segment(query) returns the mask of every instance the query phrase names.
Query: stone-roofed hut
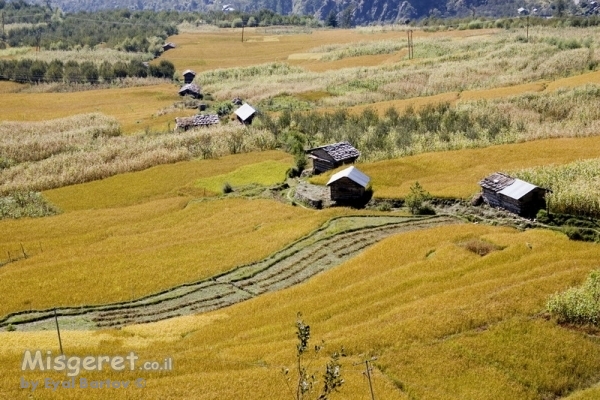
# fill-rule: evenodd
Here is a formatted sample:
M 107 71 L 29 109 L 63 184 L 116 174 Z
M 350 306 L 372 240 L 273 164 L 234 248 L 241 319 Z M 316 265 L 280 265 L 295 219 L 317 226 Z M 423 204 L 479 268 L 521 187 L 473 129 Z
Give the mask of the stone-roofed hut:
M 195 84 L 191 83 L 182 86 L 179 91 L 179 95 L 182 96 L 189 95 L 197 99 L 197 98 L 201 98 L 201 91 L 199 86 Z
M 482 194 L 484 201 L 493 207 L 502 208 L 519 215 L 527 217 L 534 217 L 539 210 L 546 207 L 545 196 L 548 190 L 509 176 L 503 173 L 497 172 L 478 182 L 482 188 Z
M 306 150 L 308 158 L 312 159 L 314 173 L 317 174 L 336 168 L 342 165 L 354 163 L 361 153 L 348 142 L 340 142 Z

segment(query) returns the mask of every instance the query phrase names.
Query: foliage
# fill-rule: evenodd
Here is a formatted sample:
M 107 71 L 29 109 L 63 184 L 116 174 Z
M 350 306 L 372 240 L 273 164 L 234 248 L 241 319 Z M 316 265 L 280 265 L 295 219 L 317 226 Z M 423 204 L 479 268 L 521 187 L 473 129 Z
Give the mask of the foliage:
M 415 215 L 426 214 L 430 214 L 432 210 L 425 202 L 431 198 L 431 195 L 417 182 L 410 187 L 410 192 L 405 198 L 405 204 L 409 209 L 411 213 Z
M 101 80 L 105 82 L 110 82 L 117 78 L 154 76 L 152 77 L 172 79 L 175 72 L 175 66 L 168 60 L 161 60 L 159 64 L 147 67 L 139 60 L 131 60 L 128 64 L 120 61 L 113 64 L 105 60 L 99 65 L 88 61 L 78 62 L 71 59 L 65 63 L 57 59 L 48 62 L 23 58 L 18 60 L 0 60 L 0 79 L 12 80 L 18 82 L 48 82 L 83 83 L 96 84 Z
M 548 311 L 562 323 L 571 323 L 575 324 L 600 326 L 600 271 L 596 270 L 592 271 L 582 286 L 570 288 L 564 292 L 554 294 L 549 300 L 547 304 Z
M 296 334 L 298 341 L 296 346 L 297 372 L 298 377 L 295 386 L 295 399 L 300 400 L 305 399 L 313 390 L 316 380 L 316 375 L 309 372 L 309 363 L 305 362 L 305 357 L 309 351 L 310 330 L 310 326 L 304 323 L 301 313 L 298 313 L 296 324 Z M 344 381 L 341 374 L 341 365 L 339 361 L 340 353 L 334 352 L 325 367 L 325 372 L 323 376 L 323 388 L 318 396 L 318 400 L 327 400 L 332 393 L 336 391 L 343 385 Z M 292 378 L 287 377 L 289 370 L 284 367 L 283 372 L 286 377 L 286 381 L 288 385 Z M 314 355 L 316 356 L 322 348 L 322 344 L 314 347 Z
M 58 214 L 59 210 L 56 207 L 46 201 L 40 193 L 30 192 L 15 192 L 8 196 L 0 197 L 0 219 L 9 218 L 15 219 L 25 217 L 41 217 Z
M 546 197 L 551 213 L 569 214 L 596 218 L 600 217 L 600 190 L 597 183 L 600 179 L 600 159 L 595 159 L 581 160 L 563 165 L 550 165 L 533 168 L 516 172 L 515 176 L 539 186 L 553 190 Z
M 231 184 L 228 183 L 230 182 L 226 182 L 223 186 L 222 192 L 225 194 L 227 194 L 233 192 L 233 188 L 232 188 Z

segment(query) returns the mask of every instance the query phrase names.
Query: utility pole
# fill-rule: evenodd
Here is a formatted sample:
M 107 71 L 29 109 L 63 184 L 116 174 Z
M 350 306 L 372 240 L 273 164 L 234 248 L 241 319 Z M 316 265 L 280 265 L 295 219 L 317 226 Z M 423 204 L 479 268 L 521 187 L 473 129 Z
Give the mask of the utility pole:
M 372 367 L 368 364 L 371 362 L 377 360 L 377 357 L 372 357 L 371 359 L 365 360 L 366 372 L 362 372 L 367 376 L 368 379 L 371 397 L 371 400 L 375 400 L 371 377 L 371 373 Z M 356 363 L 352 365 L 357 365 L 361 363 Z
M 5 34 L 5 22 L 4 11 L 2 11 L 1 14 L 1 18 L 2 34 L 2 38 L 4 38 Z
M 529 29 L 529 15 L 527 15 L 526 20 L 527 20 L 526 29 L 526 39 L 528 43 L 528 37 L 529 37 L 528 33 Z
M 56 308 L 54 308 L 54 314 L 56 326 L 58 337 L 60 349 L 61 355 L 64 355 L 63 350 L 62 343 L 61 339 L 59 326 L 58 321 L 56 310 Z
M 412 30 L 408 30 L 407 33 L 407 38 L 408 46 L 407 44 L 408 50 L 408 57 L 409 59 L 413 59 L 414 55 L 413 40 L 413 32 Z

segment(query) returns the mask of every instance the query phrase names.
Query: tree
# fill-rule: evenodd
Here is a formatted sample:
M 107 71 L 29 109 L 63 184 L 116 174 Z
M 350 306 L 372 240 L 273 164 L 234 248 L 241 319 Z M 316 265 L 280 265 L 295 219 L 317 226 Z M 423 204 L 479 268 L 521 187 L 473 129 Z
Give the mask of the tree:
M 350 6 L 349 6 L 343 10 L 342 13 L 340 22 L 340 26 L 343 28 L 351 28 L 353 24 L 353 15 L 354 7 Z
M 566 0 L 555 0 L 555 1 L 552 7 L 553 8 L 555 12 L 554 13 L 556 17 L 563 17 L 567 8 L 567 4 Z
M 58 82 L 62 81 L 63 77 L 63 68 L 64 66 L 62 61 L 55 59 L 49 63 L 47 70 L 46 68 L 45 78 L 47 81 L 54 82 Z
M 312 391 L 316 382 L 315 374 L 310 374 L 308 369 L 310 365 L 305 363 L 304 358 L 309 354 L 310 326 L 304 323 L 302 319 L 302 314 L 298 312 L 296 324 L 296 334 L 298 341 L 296 346 L 297 372 L 297 378 L 295 390 L 295 396 L 296 400 L 304 400 Z M 325 367 L 325 372 L 323 376 L 323 387 L 317 399 L 320 400 L 325 400 L 329 399 L 330 394 L 337 390 L 343 385 L 344 381 L 341 374 L 341 365 L 339 361 L 340 355 L 343 355 L 343 348 L 341 352 L 334 352 L 331 356 Z M 286 377 L 288 387 L 291 380 L 289 376 L 289 369 L 284 368 L 282 372 Z M 314 349 L 314 355 L 318 354 L 322 347 L 317 345 Z
M 115 79 L 115 75 L 113 66 L 110 62 L 106 61 L 104 61 L 100 66 L 98 71 L 100 76 L 104 82 L 110 83 L 111 82 Z
M 329 13 L 326 19 L 326 26 L 330 27 L 335 28 L 339 25 L 338 24 L 336 13 L 335 10 L 332 9 Z
M 419 214 L 429 213 L 430 207 L 425 206 L 424 202 L 430 199 L 431 195 L 420 185 L 418 181 L 410 187 L 410 193 L 406 196 L 405 201 L 406 206 L 408 207 L 411 213 L 416 215 Z

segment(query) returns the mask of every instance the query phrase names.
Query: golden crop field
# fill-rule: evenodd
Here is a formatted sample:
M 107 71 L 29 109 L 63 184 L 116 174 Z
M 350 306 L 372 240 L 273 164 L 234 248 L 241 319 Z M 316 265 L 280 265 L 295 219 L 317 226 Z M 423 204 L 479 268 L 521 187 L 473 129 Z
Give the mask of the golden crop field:
M 175 361 L 173 371 L 153 372 L 84 372 L 81 376 L 90 379 L 134 380 L 141 376 L 147 380 L 147 388 L 110 393 L 120 398 L 289 399 L 290 395 L 281 371 L 286 366 L 294 374 L 295 331 L 294 324 L 298 310 L 311 328 L 311 344 L 325 340 L 325 353 L 310 363 L 310 370 L 320 375 L 328 353 L 343 348 L 346 356 L 341 358 L 344 386 L 331 399 L 363 399 L 369 396 L 368 383 L 363 375 L 365 359 L 376 357 L 372 378 L 376 398 L 395 399 L 417 398 L 438 399 L 460 398 L 479 399 L 536 399 L 568 395 L 589 387 L 599 379 L 600 346 L 595 338 L 582 332 L 566 329 L 539 315 L 549 295 L 581 281 L 591 269 L 597 267 L 598 250 L 595 244 L 568 241 L 563 234 L 537 230 L 520 232 L 507 228 L 464 225 L 403 234 L 385 240 L 354 259 L 297 287 L 265 295 L 223 310 L 150 324 L 92 333 L 72 331 L 62 332 L 63 346 L 69 355 L 106 354 L 117 355 L 135 351 L 141 360 L 160 360 L 170 356 Z M 0 385 L 11 398 L 26 398 L 29 392 L 18 388 L 20 375 L 29 380 L 46 377 L 65 380 L 65 373 L 20 372 L 23 347 L 59 352 L 54 332 L 4 333 L 0 334 L 0 360 L 5 367 L 0 371 Z M 53 391 L 38 389 L 43 398 L 106 398 L 106 392 L 75 389 Z M 483 257 L 466 250 L 462 245 L 469 240 L 481 240 L 495 244 L 499 249 Z
M 342 371 L 345 384 L 330 399 L 369 399 L 364 360 L 374 358 L 372 375 L 377 399 L 592 399 L 600 396 L 600 344 L 597 333 L 559 325 L 544 312 L 549 295 L 581 283 L 598 264 L 599 244 L 568 240 L 564 234 L 549 230 L 526 230 L 462 223 L 393 235 L 371 246 L 349 260 L 288 289 L 256 295 L 253 299 L 219 310 L 140 325 L 94 331 L 61 330 L 63 347 L 68 355 L 120 355 L 135 351 L 142 360 L 174 359 L 174 371 L 84 372 L 81 377 L 102 380 L 147 380 L 145 389 L 39 389 L 35 392 L 19 388 L 22 379 L 65 379 L 66 373 L 20 371 L 25 349 L 59 352 L 55 331 L 0 332 L 0 398 L 97 399 L 294 399 L 297 312 L 311 327 L 311 346 L 324 340 L 325 348 L 309 365 L 320 386 L 327 353 L 343 348 Z M 43 196 L 64 212 L 45 218 L 0 219 L 0 318 L 17 311 L 129 301 L 183 284 L 193 282 L 266 258 L 338 216 L 375 214 L 346 208 L 314 210 L 266 197 L 221 196 L 222 186 L 271 185 L 282 182 L 295 157 L 282 151 L 272 150 L 160 165 L 95 181 L 43 191 Z M 333 111 L 343 107 L 358 113 L 370 106 L 381 114 L 391 106 L 400 110 L 438 103 L 500 99 L 530 93 L 544 94 L 600 82 L 600 72 L 587 70 L 599 57 L 587 48 L 559 49 L 546 39 L 558 36 L 580 41 L 597 38 L 597 29 L 534 28 L 531 42 L 523 43 L 517 30 L 461 30 L 442 32 L 415 31 L 416 59 L 407 60 L 404 29 L 371 27 L 352 30 L 326 29 L 284 34 L 261 28 L 245 29 L 243 43 L 240 29 L 188 30 L 168 39 L 178 45 L 161 57 L 174 63 L 179 73 L 189 67 L 218 102 L 238 96 L 257 104 L 279 96 L 301 99 L 316 110 Z M 371 177 L 375 198 L 404 198 L 416 180 L 435 197 L 467 198 L 478 190 L 477 182 L 488 174 L 600 157 L 600 136 L 593 136 L 596 122 L 591 116 L 583 138 L 579 126 L 556 117 L 525 142 L 422 154 L 357 165 Z M 65 93 L 20 93 L 14 83 L 0 82 L 0 120 L 35 121 L 95 112 L 116 118 L 126 134 L 168 129 L 176 115 L 191 114 L 193 110 L 170 111 L 179 99 L 177 83 Z M 482 244 L 493 250 L 482 257 L 469 250 L 469 243 Z M 332 173 L 312 178 L 323 185 Z M 247 129 L 244 137 L 259 142 Z M 283 373 L 289 367 L 290 388 Z M 569 138 L 533 139 L 563 135 Z M 363 249 L 359 241 L 348 244 Z

